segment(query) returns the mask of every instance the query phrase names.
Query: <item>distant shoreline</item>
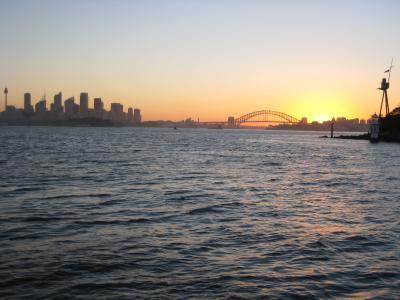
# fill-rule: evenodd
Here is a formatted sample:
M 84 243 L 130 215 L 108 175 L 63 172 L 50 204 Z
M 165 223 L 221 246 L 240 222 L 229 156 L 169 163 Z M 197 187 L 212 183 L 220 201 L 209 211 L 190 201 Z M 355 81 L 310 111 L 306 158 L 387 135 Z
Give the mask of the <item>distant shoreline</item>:
M 218 130 L 222 129 L 247 130 L 256 130 L 279 131 L 298 131 L 321 132 L 327 132 L 330 130 L 323 128 L 296 128 L 284 127 L 286 128 L 274 127 L 255 127 L 251 126 L 231 127 L 223 126 L 218 128 L 209 126 L 192 126 L 179 123 L 179 124 L 171 123 L 173 124 L 162 124 L 152 121 L 148 121 L 137 124 L 127 123 L 118 123 L 107 120 L 88 122 L 84 121 L 77 119 L 79 120 L 74 120 L 55 122 L 0 122 L 0 126 L 3 127 L 11 126 L 20 127 L 26 126 L 27 127 L 80 127 L 84 128 L 91 127 L 135 127 L 150 128 L 191 129 L 209 129 Z M 359 133 L 364 131 L 348 129 L 339 129 L 334 132 L 355 132 Z M 336 138 L 352 139 L 350 138 L 361 139 L 354 136 L 341 136 Z

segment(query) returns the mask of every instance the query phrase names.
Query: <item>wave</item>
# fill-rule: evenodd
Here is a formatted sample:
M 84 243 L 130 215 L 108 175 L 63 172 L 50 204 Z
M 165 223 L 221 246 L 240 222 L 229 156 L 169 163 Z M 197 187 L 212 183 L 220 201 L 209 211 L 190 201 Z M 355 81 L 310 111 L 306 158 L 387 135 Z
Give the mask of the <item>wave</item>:
M 83 225 L 126 225 L 138 223 L 145 223 L 150 222 L 153 220 L 146 218 L 135 218 L 137 219 L 117 220 L 101 220 L 85 221 L 81 221 L 81 220 L 73 222 L 76 224 Z
M 233 207 L 242 206 L 244 205 L 238 202 L 229 202 L 231 203 L 227 203 L 212 205 L 207 206 L 193 209 L 188 212 L 188 214 L 193 215 L 201 214 L 214 213 L 219 213 L 224 212 L 225 207 L 226 208 Z

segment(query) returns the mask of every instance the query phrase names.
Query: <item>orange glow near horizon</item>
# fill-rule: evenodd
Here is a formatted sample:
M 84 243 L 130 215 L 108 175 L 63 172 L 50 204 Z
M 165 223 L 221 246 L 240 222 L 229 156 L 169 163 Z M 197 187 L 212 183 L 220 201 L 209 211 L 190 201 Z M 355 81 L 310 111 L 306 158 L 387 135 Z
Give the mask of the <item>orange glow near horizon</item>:
M 264 109 L 282 112 L 299 119 L 306 117 L 309 122 L 315 121 L 320 122 L 339 117 L 367 119 L 378 107 L 379 94 L 374 94 L 369 97 L 374 106 L 360 106 L 358 99 L 351 100 L 352 96 L 338 93 L 333 93 L 328 90 L 322 91 L 306 91 L 293 95 L 290 90 L 287 94 L 273 96 L 273 89 L 270 96 L 259 90 L 252 91 L 235 89 L 214 91 L 184 89 L 178 92 L 178 89 L 168 89 L 157 91 L 149 91 L 142 87 L 134 91 L 126 88 L 110 89 L 102 87 L 97 89 L 93 87 L 88 91 L 90 99 L 89 107 L 93 107 L 93 98 L 101 97 L 105 104 L 105 109 L 110 110 L 110 102 L 121 102 L 124 106 L 124 111 L 127 111 L 128 107 L 138 108 L 142 109 L 143 120 L 166 120 L 179 121 L 190 117 L 194 120 L 207 121 L 226 121 L 229 116 L 239 117 L 250 112 Z M 23 93 L 17 96 L 14 89 L 10 85 L 9 104 L 19 107 L 23 107 Z M 79 90 L 62 90 L 64 100 L 74 95 L 75 102 L 79 104 Z M 52 96 L 59 91 L 47 92 L 47 107 L 53 102 Z M 32 100 L 33 104 L 39 100 L 42 94 L 32 92 Z M 92 90 L 98 90 L 94 94 Z M 127 99 L 137 99 L 132 101 Z
M 0 87 L 9 86 L 8 104 L 23 108 L 23 93 L 31 92 L 34 105 L 46 91 L 48 108 L 53 100 L 53 95 L 61 91 L 64 99 L 74 96 L 77 103 L 81 92 L 88 92 L 90 99 L 89 107 L 93 107 L 93 98 L 101 97 L 108 111 L 112 102 L 122 103 L 126 112 L 129 107 L 141 109 L 143 120 L 168 120 L 177 121 L 189 118 L 202 121 L 226 121 L 229 116 L 238 117 L 257 110 L 271 110 L 285 113 L 299 119 L 306 116 L 309 122 L 329 120 L 333 117 L 367 118 L 379 110 L 381 95 L 377 88 L 392 58 L 395 65 L 400 59 L 394 55 L 400 52 L 400 37 L 395 30 L 400 20 L 396 15 L 400 4 L 390 3 L 391 9 L 379 10 L 380 3 L 344 5 L 322 2 L 304 1 L 256 1 L 251 4 L 234 2 L 227 5 L 226 1 L 179 1 L 173 5 L 165 0 L 156 5 L 143 1 L 123 1 L 117 5 L 108 0 L 100 5 L 92 3 L 46 1 L 39 4 L 33 1 L 22 4 L 17 1 L 9 1 L 5 4 L 8 12 L 1 20 L 0 32 L 5 43 L 0 60 Z M 399 103 L 400 89 L 400 72 L 395 67 L 390 81 L 389 100 L 391 110 Z M 385 32 L 390 37 L 382 48 L 381 32 Z M 72 22 L 70 16 L 77 12 L 85 16 Z M 53 18 L 37 18 L 45 13 Z M 4 108 L 0 99 L 0 110 Z

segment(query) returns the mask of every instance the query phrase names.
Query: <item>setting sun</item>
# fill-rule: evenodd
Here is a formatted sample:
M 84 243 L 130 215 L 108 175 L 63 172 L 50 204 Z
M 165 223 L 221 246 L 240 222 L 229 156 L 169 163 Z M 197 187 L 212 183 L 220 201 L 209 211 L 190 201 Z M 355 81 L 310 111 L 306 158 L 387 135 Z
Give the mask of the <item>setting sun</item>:
M 316 116 L 316 117 L 312 119 L 312 121 L 316 121 L 321 123 L 325 121 L 331 120 L 332 118 L 325 115 L 320 115 Z

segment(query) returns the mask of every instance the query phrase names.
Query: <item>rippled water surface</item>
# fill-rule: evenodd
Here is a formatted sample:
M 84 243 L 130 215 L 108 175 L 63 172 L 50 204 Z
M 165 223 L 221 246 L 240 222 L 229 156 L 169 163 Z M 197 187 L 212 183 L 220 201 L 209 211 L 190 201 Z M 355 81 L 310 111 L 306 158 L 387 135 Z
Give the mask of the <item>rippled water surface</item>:
M 262 298 L 384 298 L 395 299 L 400 297 L 400 145 L 384 143 L 374 144 L 364 141 L 320 139 L 316 133 L 233 130 L 198 130 L 192 129 L 0 127 L 0 299 L 44 298 L 75 299 L 122 299 L 159 298 L 163 299 Z

